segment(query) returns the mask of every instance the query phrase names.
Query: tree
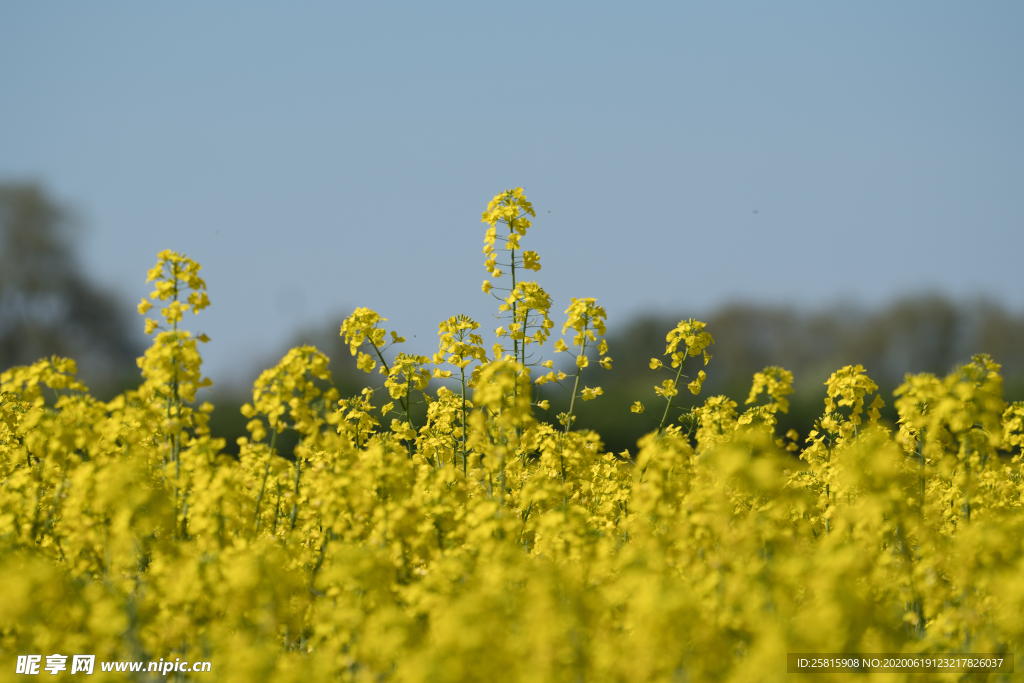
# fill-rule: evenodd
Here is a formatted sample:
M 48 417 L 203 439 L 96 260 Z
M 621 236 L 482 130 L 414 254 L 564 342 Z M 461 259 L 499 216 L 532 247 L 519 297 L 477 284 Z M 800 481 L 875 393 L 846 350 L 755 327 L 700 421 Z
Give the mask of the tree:
M 125 308 L 116 297 L 94 285 L 81 273 L 74 251 L 74 217 L 67 209 L 59 205 L 36 184 L 0 184 L 0 369 L 26 364 L 53 354 L 74 358 L 78 363 L 82 377 L 99 388 L 115 388 L 137 373 L 135 359 L 141 352 L 141 343 L 131 331 Z

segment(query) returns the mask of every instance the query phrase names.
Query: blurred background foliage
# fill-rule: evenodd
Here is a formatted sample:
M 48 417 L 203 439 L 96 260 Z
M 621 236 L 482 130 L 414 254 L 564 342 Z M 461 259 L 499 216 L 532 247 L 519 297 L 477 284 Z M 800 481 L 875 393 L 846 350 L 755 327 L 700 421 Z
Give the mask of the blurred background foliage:
M 674 314 L 650 314 L 624 322 L 610 320 L 608 340 L 613 366 L 609 371 L 593 365 L 584 372 L 582 384 L 604 388 L 602 397 L 577 406 L 578 427 L 598 430 L 608 450 L 636 452 L 636 439 L 655 428 L 665 402 L 653 390 L 668 375 L 648 368 L 652 357 L 664 358 L 665 336 L 682 318 L 699 317 L 716 340 L 710 350 L 713 357 L 706 368 L 691 359 L 683 373 L 693 375 L 701 368 L 708 373 L 699 397 L 683 391 L 675 402 L 683 411 L 713 395 L 725 394 L 742 406 L 748 395 L 754 373 L 776 364 L 794 372 L 794 388 L 789 414 L 779 414 L 778 434 L 795 428 L 803 439 L 823 410 L 826 378 L 843 365 L 861 364 L 878 384 L 884 401 L 883 420 L 895 423 L 892 392 L 908 373 L 930 372 L 943 376 L 978 353 L 990 353 L 1003 367 L 1006 401 L 1024 400 L 1024 315 L 1015 315 L 986 299 L 959 303 L 938 295 L 919 295 L 900 299 L 876 310 L 847 305 L 810 312 L 781 306 L 734 304 L 709 312 L 681 310 Z M 360 372 L 338 334 L 340 320 L 296 334 L 292 345 L 311 343 L 328 355 L 335 382 L 343 396 L 356 393 L 364 386 L 380 386 L 382 378 Z M 242 436 L 246 420 L 236 413 L 245 397 L 221 395 L 212 425 L 224 435 Z M 568 392 L 547 384 L 539 397 L 551 400 L 551 419 L 566 407 Z M 252 376 L 277 362 L 287 349 L 281 348 L 280 353 L 252 369 Z M 555 354 L 545 345 L 545 357 L 560 360 L 566 373 L 574 372 L 562 354 Z M 645 414 L 630 413 L 630 405 L 638 399 L 649 409 Z
M 38 185 L 30 183 L 2 183 L 0 187 L 0 368 L 29 364 L 53 354 L 73 358 L 78 362 L 81 378 L 100 396 L 113 396 L 125 388 L 139 383 L 136 359 L 145 348 L 141 328 L 131 316 L 131 309 L 123 298 L 94 285 L 80 270 L 76 252 L 80 230 L 74 212 L 59 204 Z
M 635 450 L 636 438 L 655 428 L 660 401 L 652 388 L 664 377 L 648 367 L 651 357 L 663 357 L 666 333 L 682 318 L 699 317 L 715 339 L 703 391 L 697 398 L 684 391 L 677 402 L 683 410 L 711 395 L 724 394 L 743 405 L 754 373 L 772 364 L 791 370 L 795 377 L 790 413 L 779 417 L 779 434 L 793 427 L 804 437 L 823 408 L 824 382 L 832 371 L 849 364 L 862 364 L 877 383 L 887 404 L 882 418 L 894 421 L 891 393 L 906 373 L 931 372 L 942 376 L 977 353 L 988 353 L 1003 366 L 1006 401 L 1024 399 L 1024 316 L 983 299 L 958 302 L 941 296 L 924 294 L 899 299 L 878 310 L 846 304 L 812 312 L 783 306 L 732 304 L 710 312 L 681 309 L 673 314 L 647 314 L 628 321 L 610 319 L 608 339 L 613 366 L 609 372 L 595 366 L 585 371 L 583 383 L 604 388 L 604 395 L 579 407 L 577 427 L 598 429 L 609 451 Z M 135 360 L 144 350 L 140 324 L 126 298 L 98 287 L 80 271 L 75 253 L 80 229 L 72 211 L 56 202 L 42 187 L 31 183 L 0 184 L 0 370 L 54 354 L 75 358 L 84 381 L 100 396 L 111 396 L 140 382 Z M 383 378 L 360 372 L 338 333 L 343 315 L 317 326 L 297 331 L 289 344 L 252 365 L 249 382 L 278 361 L 290 347 L 311 343 L 332 359 L 331 372 L 342 396 L 354 395 L 364 386 L 380 387 Z M 236 439 L 246 434 L 240 406 L 252 398 L 243 390 L 214 381 L 211 401 L 217 406 L 210 423 L 214 435 L 226 438 L 228 451 L 237 452 Z M 549 384 L 540 397 L 552 400 L 552 418 L 568 394 Z M 628 411 L 634 400 L 641 400 L 651 411 L 641 416 Z M 277 446 L 287 453 L 291 444 L 285 436 Z M 686 374 L 695 374 L 699 367 L 692 360 Z M 565 361 L 546 347 L 545 356 Z M 435 330 L 417 330 L 417 336 L 432 334 Z M 358 301 L 359 292 L 349 292 L 349 298 Z
M 794 388 L 789 414 L 779 414 L 778 434 L 795 428 L 803 439 L 823 409 L 826 378 L 843 365 L 862 364 L 877 383 L 886 405 L 882 418 L 894 423 L 897 415 L 892 407 L 892 392 L 908 373 L 931 372 L 943 376 L 978 353 L 986 352 L 1003 365 L 1006 401 L 1024 399 L 1024 318 L 986 300 L 958 303 L 937 295 L 919 295 L 898 300 L 878 310 L 847 306 L 807 312 L 787 307 L 733 304 L 700 316 L 715 339 L 703 389 L 699 397 L 682 391 L 680 405 L 685 409 L 711 395 L 725 394 L 742 406 L 748 395 L 754 373 L 774 364 L 794 372 Z M 608 449 L 634 451 L 636 438 L 657 425 L 649 416 L 628 413 L 632 400 L 640 400 L 650 409 L 663 405 L 652 389 L 662 376 L 648 368 L 649 360 L 664 353 L 665 335 L 681 319 L 696 315 L 684 310 L 675 315 L 648 315 L 621 327 L 610 325 L 609 348 L 615 364 L 600 382 L 606 394 L 582 407 L 579 426 L 599 429 Z M 697 363 L 686 368 L 687 374 L 696 374 Z

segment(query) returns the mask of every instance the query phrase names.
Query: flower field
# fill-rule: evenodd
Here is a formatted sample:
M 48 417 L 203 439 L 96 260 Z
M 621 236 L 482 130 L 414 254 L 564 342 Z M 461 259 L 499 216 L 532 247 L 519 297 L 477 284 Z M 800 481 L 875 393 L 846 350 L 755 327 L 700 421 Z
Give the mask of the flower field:
M 194 400 L 205 379 L 200 351 L 206 339 L 185 331 L 187 320 L 211 304 L 197 263 L 176 252 L 163 251 L 148 277 L 155 290 L 138 305 L 153 344 L 139 360 L 142 384 L 106 403 L 76 380 L 74 360 L 55 357 L 5 371 L 0 378 L 0 679 L 24 680 L 13 663 L 21 654 L 88 653 L 105 660 L 201 659 L 212 663 L 212 673 L 169 673 L 169 680 L 272 681 L 770 681 L 787 679 L 787 653 L 1011 653 L 1024 650 L 1024 515 L 1021 508 L 1024 403 L 1004 405 L 998 363 L 978 355 L 947 376 L 911 375 L 892 397 L 882 397 L 862 366 L 846 366 L 831 374 L 820 418 L 809 435 L 775 433 L 776 416 L 787 409 L 793 374 L 775 366 L 754 375 L 746 404 L 712 395 L 690 410 L 674 407 L 681 391 L 696 395 L 715 366 L 713 330 L 692 319 L 666 331 L 666 353 L 648 363 L 658 402 L 634 402 L 635 419 L 650 422 L 650 432 L 630 451 L 609 454 L 594 431 L 573 429 L 584 403 L 602 398 L 601 373 L 615 361 L 606 341 L 606 311 L 592 298 L 571 299 L 562 319 L 541 284 L 524 278 L 541 270 L 540 255 L 524 248 L 535 210 L 519 187 L 496 195 L 484 213 L 484 295 L 493 296 L 503 323 L 486 340 L 477 322 L 460 315 L 441 321 L 433 357 L 400 352 L 403 339 L 378 312 L 357 308 L 339 330 L 368 383 L 362 394 L 342 397 L 332 385 L 328 358 L 311 346 L 297 347 L 255 381 L 238 459 L 207 428 L 212 405 Z M 978 673 L 876 674 L 879 680 L 976 680 Z M 565 391 L 567 410 L 554 417 L 541 388 Z M 894 402 L 900 423 L 880 424 L 879 407 Z M 98 678 L 149 680 L 153 673 L 97 673 Z M 279 435 L 299 438 L 293 452 L 278 450 Z M 840 681 L 862 674 L 800 674 Z

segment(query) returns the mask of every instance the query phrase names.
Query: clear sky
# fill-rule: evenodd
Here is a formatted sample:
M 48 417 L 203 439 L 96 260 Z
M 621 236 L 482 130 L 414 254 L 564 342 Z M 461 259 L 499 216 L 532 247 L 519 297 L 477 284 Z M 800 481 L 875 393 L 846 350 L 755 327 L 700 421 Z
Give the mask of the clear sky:
M 1017 310 L 1024 308 L 1024 2 L 695 3 L 139 3 L 4 3 L 0 8 L 0 180 L 37 180 L 83 216 L 86 271 L 136 302 L 159 249 L 182 250 L 203 264 L 213 304 L 189 328 L 209 334 L 206 368 L 215 381 L 242 380 L 253 359 L 280 347 L 295 329 L 366 305 L 379 311 L 422 352 L 433 351 L 437 321 L 463 311 L 493 329 L 494 303 L 483 294 L 482 209 L 499 190 L 523 185 L 539 214 L 522 246 L 540 252 L 543 270 L 535 276 L 555 300 L 558 324 L 571 296 L 593 296 L 606 306 L 612 330 L 643 310 L 699 312 L 735 300 L 820 306 L 843 300 L 875 306 L 903 293 L 937 290 L 959 298 L 985 294 Z

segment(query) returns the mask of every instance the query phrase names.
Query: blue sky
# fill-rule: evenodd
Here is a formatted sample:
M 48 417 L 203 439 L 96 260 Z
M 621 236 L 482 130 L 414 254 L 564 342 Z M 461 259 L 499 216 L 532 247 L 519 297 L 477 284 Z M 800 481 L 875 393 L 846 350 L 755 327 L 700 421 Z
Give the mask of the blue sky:
M 554 298 L 558 323 L 570 297 L 593 296 L 608 309 L 611 331 L 644 310 L 698 313 L 733 300 L 823 306 L 842 300 L 878 305 L 906 292 L 939 291 L 960 298 L 987 295 L 1019 311 L 1024 307 L 1020 260 L 1024 251 L 1024 3 L 883 3 L 288 3 L 151 4 L 96 2 L 86 4 L 5 3 L 0 9 L 0 180 L 38 180 L 84 219 L 83 261 L 88 273 L 134 302 L 145 292 L 144 276 L 161 248 L 181 250 L 203 263 L 213 303 L 190 327 L 210 335 L 206 367 L 216 382 L 248 381 L 251 361 L 280 349 L 294 329 L 369 305 L 425 352 L 433 350 L 437 321 L 462 311 L 493 329 L 495 305 L 478 290 L 484 273 L 480 213 L 497 191 L 523 185 L 539 216 L 522 246 L 539 251 L 543 268 L 536 278 Z

